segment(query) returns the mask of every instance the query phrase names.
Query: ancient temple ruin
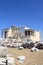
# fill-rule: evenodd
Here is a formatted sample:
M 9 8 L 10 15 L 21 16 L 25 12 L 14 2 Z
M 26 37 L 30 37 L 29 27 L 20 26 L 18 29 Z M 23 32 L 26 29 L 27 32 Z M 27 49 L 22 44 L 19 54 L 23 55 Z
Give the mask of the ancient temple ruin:
M 2 29 L 2 38 L 26 38 L 30 39 L 34 41 L 35 40 L 36 41 L 40 41 L 40 31 L 34 30 L 30 28 L 23 26 L 18 26 L 20 27 L 14 26 L 12 26 L 9 28 Z

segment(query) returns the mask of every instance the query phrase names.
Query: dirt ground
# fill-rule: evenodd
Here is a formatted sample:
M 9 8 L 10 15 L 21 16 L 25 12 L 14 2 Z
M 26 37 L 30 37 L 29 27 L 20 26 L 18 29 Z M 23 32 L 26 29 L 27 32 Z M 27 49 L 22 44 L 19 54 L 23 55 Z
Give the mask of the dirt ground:
M 27 49 L 19 50 L 16 48 L 8 48 L 8 54 L 10 54 L 10 52 L 13 56 L 15 60 L 15 65 L 43 65 L 43 50 L 32 52 L 31 53 L 31 49 Z M 18 63 L 18 61 L 17 57 L 21 55 L 24 55 L 26 58 L 23 64 Z

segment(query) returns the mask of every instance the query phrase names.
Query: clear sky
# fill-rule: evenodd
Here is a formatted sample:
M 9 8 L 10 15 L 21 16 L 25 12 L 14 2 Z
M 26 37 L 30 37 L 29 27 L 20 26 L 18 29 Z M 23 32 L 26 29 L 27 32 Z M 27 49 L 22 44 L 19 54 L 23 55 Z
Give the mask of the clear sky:
M 43 0 L 0 0 L 0 37 L 1 35 L 1 29 L 6 28 L 8 28 L 12 25 L 21 26 L 27 26 L 31 28 L 36 30 L 40 30 L 41 32 L 41 38 L 43 41 Z

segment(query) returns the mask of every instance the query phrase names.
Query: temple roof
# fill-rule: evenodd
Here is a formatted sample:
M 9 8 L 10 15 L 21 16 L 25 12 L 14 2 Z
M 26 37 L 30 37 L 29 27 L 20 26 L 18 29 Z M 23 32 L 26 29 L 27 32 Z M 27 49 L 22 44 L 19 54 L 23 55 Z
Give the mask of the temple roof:
M 2 29 L 2 32 L 10 30 L 8 29 L 10 28 L 6 28 Z

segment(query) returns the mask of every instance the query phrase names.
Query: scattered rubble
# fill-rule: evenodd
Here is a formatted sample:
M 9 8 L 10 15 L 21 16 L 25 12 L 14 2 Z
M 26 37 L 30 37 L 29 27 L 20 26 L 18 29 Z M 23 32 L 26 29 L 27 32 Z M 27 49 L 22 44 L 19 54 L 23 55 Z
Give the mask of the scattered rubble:
M 19 64 L 20 63 L 24 63 L 25 57 L 26 56 L 19 56 L 17 57 L 18 59 Z
M 31 49 L 32 52 L 37 51 L 38 51 L 40 50 L 34 47 L 32 48 Z

